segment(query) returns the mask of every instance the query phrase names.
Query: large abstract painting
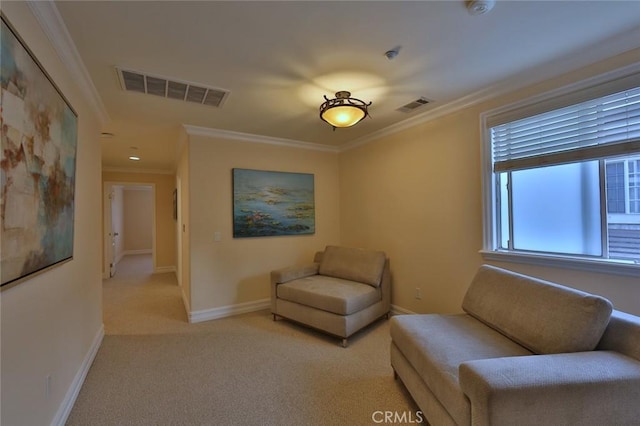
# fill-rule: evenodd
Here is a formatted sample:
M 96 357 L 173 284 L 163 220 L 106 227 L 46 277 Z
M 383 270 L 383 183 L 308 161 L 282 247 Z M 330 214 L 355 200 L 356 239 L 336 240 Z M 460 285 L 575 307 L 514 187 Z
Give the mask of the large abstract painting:
M 233 169 L 233 238 L 311 234 L 315 233 L 314 175 L 310 174 L 254 170 L 244 169 Z
M 32 275 L 71 259 L 73 255 L 74 221 L 74 205 L 77 129 L 77 115 L 61 93 L 4 17 L 2 17 L 0 40 L 0 83 L 1 87 L 0 104 L 1 145 L 0 162 L 1 169 L 0 236 L 1 244 L 0 258 L 1 284 L 3 289 Z

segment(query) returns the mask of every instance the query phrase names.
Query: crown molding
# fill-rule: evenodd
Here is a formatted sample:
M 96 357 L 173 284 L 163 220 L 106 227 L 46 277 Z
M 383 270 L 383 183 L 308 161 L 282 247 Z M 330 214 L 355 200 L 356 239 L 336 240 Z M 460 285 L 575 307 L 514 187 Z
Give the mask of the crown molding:
M 79 53 L 57 8 L 52 0 L 28 0 L 27 3 L 38 22 L 51 43 L 62 62 L 69 70 L 85 98 L 97 116 L 102 126 L 110 122 L 110 118 Z
M 496 85 L 481 90 L 466 96 L 434 108 L 424 113 L 412 117 L 391 125 L 341 146 L 340 151 L 346 151 L 364 145 L 380 138 L 394 134 L 450 114 L 468 107 L 484 102 L 509 91 L 510 90 L 500 85 Z
M 171 170 L 163 169 L 141 169 L 137 168 L 115 167 L 103 167 L 102 172 L 127 173 L 150 174 L 175 175 L 175 171 Z
M 188 135 L 195 135 L 219 138 L 336 153 L 346 151 L 379 139 L 408 129 L 523 88 L 561 75 L 629 51 L 638 48 L 637 42 L 640 32 L 640 27 L 588 47 L 590 60 L 579 54 L 570 55 L 568 59 L 560 62 L 556 61 L 541 65 L 460 98 L 435 107 L 425 112 L 379 130 L 340 146 L 334 146 L 246 133 L 187 125 L 183 125 Z M 81 91 L 103 126 L 110 122 L 110 118 L 61 16 L 53 0 L 27 0 L 28 5 L 62 61 L 74 77 Z M 139 171 L 143 173 L 157 173 L 160 171 Z M 129 168 L 115 171 L 132 172 Z
M 580 69 L 634 50 L 638 48 L 637 40 L 640 39 L 640 26 L 615 37 L 608 39 L 589 47 L 590 56 L 591 60 L 584 59 L 579 55 L 573 55 L 568 59 L 560 63 L 551 62 L 540 65 L 465 96 L 429 110 L 423 113 L 394 124 L 345 144 L 340 147 L 340 152 L 349 150 L 376 140 L 405 130 L 466 108 L 480 104 L 527 87 Z M 635 68 L 637 64 L 623 67 L 622 72 L 628 72 L 629 68 Z M 598 75 L 592 79 L 599 79 Z
M 248 133 L 235 132 L 228 130 L 213 129 L 208 127 L 193 126 L 188 124 L 182 124 L 188 135 L 195 136 L 204 136 L 212 138 L 230 139 L 245 142 L 262 143 L 270 145 L 286 146 L 293 148 L 309 149 L 315 151 L 333 152 L 337 153 L 340 152 L 340 148 L 333 146 L 316 143 L 298 141 L 291 139 L 276 138 L 269 136 L 265 136 Z
M 546 101 L 553 98 L 569 94 L 569 93 L 587 89 L 596 86 L 610 82 L 631 77 L 640 73 L 640 61 L 599 74 L 559 87 L 538 94 L 530 97 L 489 110 L 485 111 L 480 114 L 481 119 L 489 116 L 503 113 L 507 111 L 524 107 L 533 104 Z

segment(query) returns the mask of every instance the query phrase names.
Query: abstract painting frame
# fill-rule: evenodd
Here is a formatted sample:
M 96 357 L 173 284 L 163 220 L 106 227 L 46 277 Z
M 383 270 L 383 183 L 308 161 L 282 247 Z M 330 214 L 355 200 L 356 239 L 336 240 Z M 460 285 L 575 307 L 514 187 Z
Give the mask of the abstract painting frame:
M 313 174 L 257 170 L 249 169 L 233 168 L 232 172 L 233 184 L 233 238 L 278 236 L 305 235 L 315 234 L 315 183 Z
M 1 18 L 0 103 L 1 144 L 0 161 L 0 192 L 0 286 L 3 290 L 45 271 L 73 259 L 76 167 L 78 116 L 74 109 L 3 14 Z

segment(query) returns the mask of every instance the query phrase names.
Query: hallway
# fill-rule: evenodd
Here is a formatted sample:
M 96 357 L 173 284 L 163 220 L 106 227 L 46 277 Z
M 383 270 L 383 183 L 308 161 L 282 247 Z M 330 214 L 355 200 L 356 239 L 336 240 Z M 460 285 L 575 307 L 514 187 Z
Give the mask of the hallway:
M 152 254 L 125 255 L 118 264 L 115 276 L 110 279 L 103 280 L 103 319 L 106 335 L 164 334 L 184 332 L 189 326 L 181 295 L 181 291 L 174 273 L 153 273 Z
M 132 278 L 132 279 L 145 277 L 153 273 L 153 269 L 152 254 L 130 254 L 123 257 L 121 261 L 117 265 L 117 271 L 114 278 L 119 279 Z

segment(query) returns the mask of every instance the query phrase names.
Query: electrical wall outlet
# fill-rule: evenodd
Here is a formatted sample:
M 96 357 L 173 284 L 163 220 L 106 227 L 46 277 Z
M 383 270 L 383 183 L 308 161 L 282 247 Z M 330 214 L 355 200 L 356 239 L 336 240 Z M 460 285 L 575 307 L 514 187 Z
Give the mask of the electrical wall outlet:
M 415 298 L 419 300 L 422 298 L 421 295 L 421 290 L 418 286 L 415 290 Z

